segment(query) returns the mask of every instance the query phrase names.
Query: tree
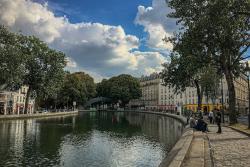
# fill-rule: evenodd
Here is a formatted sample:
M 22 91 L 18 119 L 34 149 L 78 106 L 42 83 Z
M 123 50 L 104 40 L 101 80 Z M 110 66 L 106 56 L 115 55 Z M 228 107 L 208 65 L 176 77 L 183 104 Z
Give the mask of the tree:
M 37 38 L 33 36 L 22 36 L 21 42 L 22 44 L 21 50 L 23 54 L 24 54 L 26 58 L 25 67 L 24 79 L 23 83 L 29 87 L 27 91 L 25 102 L 25 113 L 27 113 L 28 103 L 29 105 L 29 99 L 32 93 L 32 92 L 41 93 L 45 96 L 49 96 L 57 91 L 58 82 L 59 84 L 63 78 L 64 70 L 65 64 L 66 66 L 65 55 L 61 52 L 59 52 L 49 48 L 45 43 L 41 41 Z
M 97 84 L 97 94 L 100 96 L 107 97 L 113 99 L 113 102 L 118 102 L 119 100 L 121 101 L 123 106 L 124 106 L 130 101 L 128 100 L 139 98 L 141 95 L 141 93 L 139 81 L 138 79 L 131 76 L 129 75 L 123 74 L 118 76 L 110 78 L 109 80 L 104 79 L 102 82 Z
M 40 96 L 40 98 L 45 98 L 49 96 L 55 95 L 56 91 L 58 91 L 64 75 L 64 68 L 66 64 L 65 59 L 65 55 L 61 52 L 59 52 L 49 48 L 45 43 L 41 41 L 37 38 L 33 36 L 25 36 L 21 34 L 17 33 L 13 33 L 3 26 L 0 26 L 0 85 L 5 85 L 10 88 L 19 88 L 22 84 L 29 86 L 26 96 L 25 103 L 25 113 L 27 113 L 28 103 L 29 105 L 29 99 L 31 95 L 35 94 Z
M 76 105 L 84 105 L 86 101 L 92 98 L 96 95 L 96 86 L 94 82 L 94 80 L 90 75 L 86 74 L 83 72 L 76 72 L 76 73 L 69 74 L 71 73 L 66 74 L 62 88 L 58 94 L 59 101 L 63 106 L 68 105 L 72 106 L 74 101 L 78 104 Z
M 101 82 L 97 83 L 96 89 L 97 93 L 97 96 L 100 97 L 107 97 L 110 92 L 109 93 L 110 89 L 110 85 L 109 82 L 110 84 L 109 80 L 105 79 L 104 78 Z
M 162 77 L 165 85 L 168 86 L 166 85 L 173 87 L 175 91 L 175 93 L 180 93 L 184 91 L 188 87 L 195 87 L 197 92 L 198 105 L 198 109 L 201 109 L 204 90 L 203 88 L 205 79 L 204 78 L 204 73 L 207 69 L 205 67 L 201 68 L 202 67 L 204 62 L 202 64 L 197 58 L 196 60 L 197 57 L 191 55 L 187 56 L 178 56 L 173 53 L 171 57 L 171 59 L 170 63 L 167 63 L 163 64 L 164 68 L 161 74 Z
M 0 26 L 0 85 L 6 85 L 3 87 L 12 88 L 17 86 L 21 86 L 23 78 L 25 69 L 24 66 L 25 61 L 25 57 L 22 53 L 20 49 L 21 44 L 20 41 L 20 37 L 22 37 L 18 34 L 12 33 L 8 31 L 6 27 L 2 26 Z
M 184 91 L 187 87 L 195 87 L 197 92 L 198 104 L 198 109 L 201 109 L 202 105 L 203 92 L 201 85 L 202 74 L 206 71 L 206 69 L 210 62 L 211 61 L 205 57 L 207 53 L 205 48 L 196 39 L 198 34 L 194 34 L 187 32 L 181 34 L 177 34 L 173 37 L 168 38 L 164 39 L 168 43 L 170 41 L 173 45 L 173 49 L 171 55 L 170 54 L 171 59 L 170 63 L 164 63 L 164 68 L 161 75 L 166 85 L 170 85 L 174 88 L 176 93 Z
M 222 78 L 222 76 L 218 74 L 216 69 L 214 67 L 210 67 L 208 66 L 205 71 L 201 74 L 201 80 L 200 82 L 203 94 L 207 97 L 207 100 L 211 99 L 212 103 L 215 104 L 215 100 L 221 95 L 220 85 L 220 81 Z
M 186 38 L 184 34 L 192 34 L 190 35 L 196 38 L 192 39 L 196 41 L 203 47 L 203 49 L 207 54 L 205 55 L 218 70 L 218 71 L 222 71 L 225 76 L 227 82 L 229 93 L 229 111 L 230 123 L 232 124 L 237 122 L 235 108 L 235 95 L 234 78 L 238 76 L 242 68 L 241 61 L 246 57 L 245 54 L 248 50 L 250 46 L 250 37 L 249 33 L 250 27 L 249 18 L 250 0 L 188 0 L 184 1 L 180 0 L 171 0 L 168 5 L 175 11 L 168 16 L 178 19 L 177 23 L 178 23 L 182 30 L 176 36 L 180 42 L 181 41 Z

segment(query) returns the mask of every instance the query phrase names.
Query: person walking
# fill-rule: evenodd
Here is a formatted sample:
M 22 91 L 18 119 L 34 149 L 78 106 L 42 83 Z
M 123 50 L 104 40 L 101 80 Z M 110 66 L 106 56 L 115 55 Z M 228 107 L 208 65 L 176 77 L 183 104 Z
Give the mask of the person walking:
M 218 129 L 217 133 L 222 133 L 221 124 L 221 112 L 217 110 L 215 119 L 216 121 L 217 127 L 218 125 Z
M 211 111 L 210 110 L 208 117 L 211 125 L 213 123 L 214 115 L 215 114 Z

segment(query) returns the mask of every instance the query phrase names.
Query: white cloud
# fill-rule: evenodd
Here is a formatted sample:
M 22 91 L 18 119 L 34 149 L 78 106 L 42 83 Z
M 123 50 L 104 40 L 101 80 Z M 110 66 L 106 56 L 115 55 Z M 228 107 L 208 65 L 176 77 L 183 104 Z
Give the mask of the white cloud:
M 47 4 L 42 5 L 28 0 L 17 0 L 13 1 L 7 0 L 0 0 L 0 24 L 6 25 L 14 31 L 20 31 L 24 34 L 29 35 L 34 35 L 47 42 L 51 47 L 65 52 L 68 57 L 67 68 L 73 71 L 85 70 L 97 77 L 95 78 L 107 77 L 121 73 L 127 73 L 141 75 L 149 72 L 150 71 L 158 71 L 165 58 L 159 52 L 146 52 L 132 51 L 134 50 L 138 50 L 139 45 L 139 39 L 135 36 L 127 34 L 121 26 L 116 26 L 106 25 L 99 23 L 70 23 L 66 17 L 57 17 L 48 8 Z M 152 44 L 156 43 L 156 47 L 163 47 L 163 45 L 156 36 L 161 34 L 166 30 L 160 25 L 152 27 L 145 23 L 147 31 L 151 34 L 151 40 L 148 44 Z M 144 9 L 140 11 L 143 17 L 151 8 Z M 143 19 L 143 21 L 148 22 Z
M 144 27 L 144 31 L 148 33 L 147 43 L 149 47 L 153 48 L 157 50 L 163 50 L 167 49 L 171 50 L 172 48 L 172 44 L 170 43 L 166 43 L 162 40 L 163 38 L 171 36 L 172 33 L 176 28 L 175 20 L 167 18 L 167 14 L 171 13 L 171 9 L 167 6 L 167 4 L 165 0 L 153 0 L 152 3 L 152 7 L 148 7 L 140 6 L 138 8 L 137 17 L 136 15 L 135 23 Z
M 48 10 L 46 5 L 43 6 L 37 3 L 34 3 L 30 1 L 20 0 L 11 1 L 9 0 L 1 0 L 0 3 L 0 23 L 1 23 L 12 28 L 12 29 L 16 31 L 20 31 L 25 34 L 33 35 L 33 34 L 45 41 L 47 42 L 51 42 L 56 38 L 60 37 L 61 34 L 60 31 L 65 25 L 63 24 L 67 24 L 67 20 L 65 18 L 61 17 L 55 17 L 53 13 Z

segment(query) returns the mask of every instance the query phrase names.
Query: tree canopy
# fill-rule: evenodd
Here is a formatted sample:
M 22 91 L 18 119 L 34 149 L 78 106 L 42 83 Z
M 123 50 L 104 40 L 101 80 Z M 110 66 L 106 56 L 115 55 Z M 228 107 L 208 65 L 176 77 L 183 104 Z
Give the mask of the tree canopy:
M 96 87 L 93 78 L 87 74 L 83 72 L 75 72 L 77 73 L 67 74 L 65 77 L 62 89 L 60 91 L 59 96 L 61 100 L 61 103 L 64 104 L 69 103 L 70 105 L 70 107 L 73 103 L 74 100 L 77 104 L 78 105 L 84 105 L 85 102 L 96 95 Z
M 100 96 L 111 98 L 115 102 L 121 101 L 123 106 L 129 102 L 129 100 L 139 98 L 141 95 L 141 93 L 139 81 L 137 78 L 130 76 L 132 75 L 121 74 L 121 75 L 114 77 L 113 77 L 108 80 L 105 79 L 101 82 L 97 84 L 97 95 Z
M 23 79 L 25 71 L 25 65 L 24 67 L 25 61 L 25 56 L 21 51 L 21 45 L 22 45 L 20 41 L 21 36 L 18 34 L 9 32 L 7 28 L 3 26 L 0 26 L 0 77 L 0 85 L 6 85 L 3 87 L 12 88 L 16 86 L 16 85 L 20 85 L 23 81 Z
M 27 110 L 29 99 L 32 93 L 34 93 L 45 96 L 50 96 L 55 93 L 58 89 L 59 85 L 62 81 L 64 76 L 64 68 L 66 64 L 65 55 L 61 52 L 54 50 L 50 48 L 43 42 L 37 38 L 33 36 L 25 36 L 21 34 L 13 33 L 9 31 L 4 26 L 0 26 L 0 56 L 1 62 L 0 71 L 1 75 L 0 80 L 0 84 L 4 84 L 8 85 L 12 87 L 15 86 L 26 85 L 29 87 L 27 93 L 25 101 L 25 113 Z
M 250 18 L 249 20 L 250 12 L 250 0 L 188 0 L 184 1 L 180 0 L 169 0 L 169 6 L 174 10 L 168 17 L 176 18 L 180 28 L 180 32 L 176 33 L 173 39 L 177 44 L 182 44 L 183 41 L 188 41 L 197 43 L 197 45 L 192 53 L 192 55 L 197 57 L 204 56 L 205 61 L 206 60 L 220 72 L 224 74 L 228 85 L 229 93 L 229 105 L 230 123 L 234 123 L 237 122 L 235 108 L 235 99 L 234 78 L 237 77 L 242 70 L 242 66 L 241 61 L 247 57 L 246 53 L 249 49 L 250 45 L 250 37 L 249 33 L 250 27 Z M 189 50 L 195 45 L 191 44 L 190 46 L 182 45 Z M 178 51 L 181 56 L 185 55 L 183 53 Z M 196 49 L 199 52 L 195 52 Z

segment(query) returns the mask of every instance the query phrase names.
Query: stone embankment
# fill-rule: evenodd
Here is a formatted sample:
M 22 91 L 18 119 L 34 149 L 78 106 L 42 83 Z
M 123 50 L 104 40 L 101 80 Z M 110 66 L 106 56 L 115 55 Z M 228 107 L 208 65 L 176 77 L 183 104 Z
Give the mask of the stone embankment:
M 198 131 L 194 131 L 190 129 L 186 129 L 186 130 L 180 139 L 171 151 L 166 159 L 161 163 L 160 167 L 214 167 L 250 167 L 250 140 L 249 136 L 245 134 L 228 127 L 222 127 L 222 134 L 215 133 L 217 132 L 217 125 L 208 125 L 209 131 L 208 133 L 203 133 Z
M 5 120 L 16 119 L 20 119 L 35 118 L 53 117 L 59 116 L 74 115 L 78 114 L 78 111 L 72 111 L 68 112 L 58 112 L 44 113 L 28 114 L 12 115 L 0 115 L 0 120 Z

